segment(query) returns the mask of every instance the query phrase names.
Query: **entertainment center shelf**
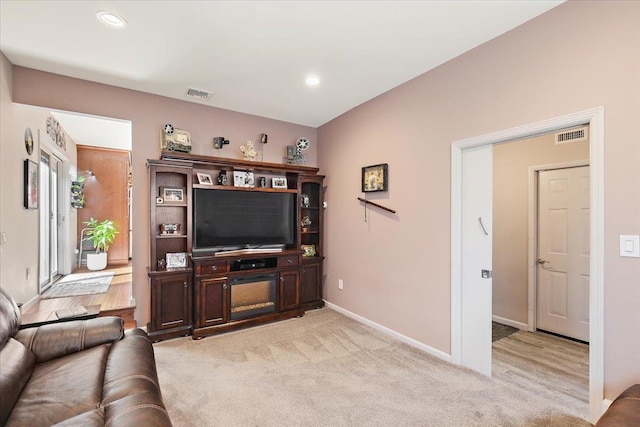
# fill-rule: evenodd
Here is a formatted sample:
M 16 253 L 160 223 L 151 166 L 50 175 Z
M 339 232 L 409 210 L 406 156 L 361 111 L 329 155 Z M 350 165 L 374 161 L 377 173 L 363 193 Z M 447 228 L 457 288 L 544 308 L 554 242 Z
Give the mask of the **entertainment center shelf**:
M 187 335 L 195 339 L 236 329 L 304 315 L 305 310 L 322 307 L 322 267 L 324 258 L 322 247 L 324 176 L 318 174 L 318 168 L 298 165 L 268 163 L 168 152 L 163 152 L 160 160 L 148 160 L 150 192 L 150 263 L 148 271 L 151 289 L 151 319 L 147 326 L 151 339 L 158 340 Z M 261 175 L 286 178 L 286 188 L 250 187 L 198 184 L 198 175 L 220 172 L 249 171 Z M 226 251 L 235 247 L 226 241 L 234 243 L 243 242 L 255 249 Z
M 238 187 L 219 185 L 213 185 L 193 184 L 194 189 L 220 190 L 233 191 L 257 192 L 280 193 L 297 193 L 297 189 L 280 189 L 252 187 Z

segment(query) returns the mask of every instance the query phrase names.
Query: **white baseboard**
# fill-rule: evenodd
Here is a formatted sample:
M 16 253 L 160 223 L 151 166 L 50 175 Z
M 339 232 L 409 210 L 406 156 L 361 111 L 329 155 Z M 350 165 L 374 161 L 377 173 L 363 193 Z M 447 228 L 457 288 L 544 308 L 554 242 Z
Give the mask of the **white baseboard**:
M 522 330 L 528 330 L 528 325 L 525 323 L 515 321 L 497 316 L 493 315 L 492 318 L 493 321 L 498 323 L 516 328 Z
M 25 313 L 26 312 L 34 305 L 39 301 L 40 297 L 39 295 L 36 295 L 23 304 L 20 308 L 21 313 Z
M 402 342 L 418 349 L 438 358 L 450 363 L 452 362 L 451 355 L 443 352 L 413 339 L 363 317 L 327 301 L 325 301 L 327 307 L 332 309 L 363 324 L 371 327 L 379 331 L 395 338 Z
M 604 399 L 602 403 L 602 413 L 606 412 L 612 403 L 613 401 L 609 399 Z

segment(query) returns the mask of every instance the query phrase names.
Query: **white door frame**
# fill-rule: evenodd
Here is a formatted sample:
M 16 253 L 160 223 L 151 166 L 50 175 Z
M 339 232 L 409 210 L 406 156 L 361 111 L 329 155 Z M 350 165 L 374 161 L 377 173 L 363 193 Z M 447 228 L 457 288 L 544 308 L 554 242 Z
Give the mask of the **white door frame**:
M 461 365 L 462 355 L 462 319 L 465 314 L 462 310 L 462 177 L 462 151 L 465 149 L 515 140 L 556 131 L 575 126 L 589 124 L 590 157 L 589 162 L 591 168 L 590 185 L 590 244 L 591 248 L 590 271 L 591 282 L 590 291 L 589 401 L 589 417 L 593 423 L 603 414 L 604 382 L 604 107 L 599 107 L 588 110 L 475 137 L 454 142 L 451 146 L 451 358 L 453 363 Z
M 538 228 L 538 172 L 542 171 L 562 169 L 585 166 L 589 166 L 589 159 L 580 159 L 578 160 L 549 164 L 535 165 L 529 167 L 528 176 L 528 279 L 528 301 L 527 330 L 531 332 L 536 331 L 537 319 L 536 313 L 537 301 L 537 270 Z

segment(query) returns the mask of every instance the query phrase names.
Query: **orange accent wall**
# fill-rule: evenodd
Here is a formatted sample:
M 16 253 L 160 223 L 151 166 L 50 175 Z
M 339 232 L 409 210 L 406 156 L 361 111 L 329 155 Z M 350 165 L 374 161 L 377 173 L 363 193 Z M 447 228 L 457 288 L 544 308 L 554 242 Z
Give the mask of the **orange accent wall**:
M 77 210 L 78 214 L 78 237 L 81 229 L 85 227 L 83 223 L 92 217 L 100 221 L 108 218 L 114 221 L 118 234 L 114 242 L 110 247 L 108 253 L 108 264 L 115 264 L 127 263 L 129 258 L 129 221 L 128 198 L 129 152 L 121 150 L 108 149 L 77 145 L 77 153 L 78 171 L 91 170 L 95 175 L 86 179 L 84 187 L 85 199 L 85 207 Z

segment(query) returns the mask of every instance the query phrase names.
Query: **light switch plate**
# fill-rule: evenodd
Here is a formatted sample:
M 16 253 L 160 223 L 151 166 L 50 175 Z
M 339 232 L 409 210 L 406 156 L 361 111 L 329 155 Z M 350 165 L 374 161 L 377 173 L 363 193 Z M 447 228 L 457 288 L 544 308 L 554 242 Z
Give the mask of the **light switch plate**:
M 640 235 L 620 235 L 620 256 L 625 257 L 633 257 L 640 258 Z

